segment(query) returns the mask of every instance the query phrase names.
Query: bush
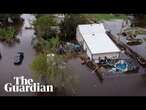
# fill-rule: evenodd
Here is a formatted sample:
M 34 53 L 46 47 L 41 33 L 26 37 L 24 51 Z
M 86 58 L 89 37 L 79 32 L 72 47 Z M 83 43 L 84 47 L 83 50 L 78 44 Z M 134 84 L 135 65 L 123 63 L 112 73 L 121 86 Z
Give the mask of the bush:
M 11 39 L 15 38 L 16 30 L 15 31 L 14 27 L 8 27 L 6 28 L 0 28 L 0 40 L 11 40 Z
M 30 63 L 30 68 L 32 71 L 32 73 L 33 77 L 42 82 L 46 84 L 51 84 L 56 88 L 60 90 L 61 88 L 64 88 L 64 91 L 61 90 L 63 93 L 67 92 L 67 90 L 71 90 L 71 91 L 76 89 L 75 87 L 77 83 L 76 78 L 77 77 L 75 77 L 70 73 L 71 69 L 68 65 L 64 63 L 63 56 L 58 55 L 54 54 L 54 56 L 47 56 L 47 54 L 39 54 L 39 55 L 35 57 L 32 63 L 31 65 Z M 58 94 L 57 92 L 56 96 Z
M 57 31 L 54 29 L 50 29 L 41 37 L 45 40 L 48 40 L 52 38 L 53 36 L 57 36 Z
M 49 42 L 50 48 L 55 49 L 56 47 L 59 43 L 59 37 L 53 37 L 49 40 L 48 44 Z
M 33 22 L 35 23 L 33 23 L 39 37 L 42 37 L 50 30 L 51 26 L 55 26 L 56 24 L 56 22 L 53 16 L 45 15 L 41 15 L 43 16 L 39 16 L 36 21 Z
M 85 15 L 79 14 L 67 14 L 66 16 L 65 14 L 64 22 L 63 20 L 60 24 L 61 38 L 63 41 L 70 41 L 75 39 L 76 33 L 76 29 L 79 24 L 85 24 L 89 23 L 89 21 Z
M 56 49 L 56 48 L 58 45 L 60 41 L 59 42 L 59 37 L 52 37 L 52 38 L 47 41 L 48 40 L 40 39 L 39 42 L 38 41 L 34 47 L 36 50 L 37 51 L 41 53 L 52 52 L 57 52 L 55 51 Z

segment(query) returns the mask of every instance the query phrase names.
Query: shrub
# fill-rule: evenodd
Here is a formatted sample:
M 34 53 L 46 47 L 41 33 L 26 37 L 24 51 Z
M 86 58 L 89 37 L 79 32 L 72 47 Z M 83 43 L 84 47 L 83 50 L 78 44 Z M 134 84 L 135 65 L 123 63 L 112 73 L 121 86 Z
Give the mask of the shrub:
M 9 27 L 5 28 L 0 28 L 0 39 L 3 40 L 12 40 L 10 39 L 15 38 L 16 30 L 15 31 L 14 27 Z
M 55 26 L 56 24 L 56 22 L 53 16 L 45 15 L 41 15 L 43 16 L 39 16 L 36 21 L 33 22 L 35 23 L 33 23 L 39 37 L 43 37 L 50 29 L 51 26 Z

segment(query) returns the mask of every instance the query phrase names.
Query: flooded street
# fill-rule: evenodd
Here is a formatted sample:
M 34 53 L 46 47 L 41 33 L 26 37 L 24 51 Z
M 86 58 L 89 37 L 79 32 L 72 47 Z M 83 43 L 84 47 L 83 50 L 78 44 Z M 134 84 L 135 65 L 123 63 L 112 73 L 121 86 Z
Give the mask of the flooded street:
M 72 71 L 70 72 L 74 75 L 78 77 L 77 81 L 78 83 L 76 87 L 77 89 L 75 95 L 80 96 L 146 96 L 146 76 L 139 75 L 135 74 L 127 75 L 123 75 L 111 77 L 105 77 L 103 82 L 101 83 L 99 79 L 96 74 L 91 71 L 86 65 L 81 65 L 80 59 L 76 58 L 69 60 L 68 65 L 70 65 Z M 35 94 L 33 93 L 6 93 L 4 90 L 4 86 L 5 84 L 10 82 L 14 82 L 13 79 L 14 76 L 23 76 L 27 78 L 32 78 L 31 70 L 30 70 L 29 66 L 32 62 L 33 58 L 35 57 L 36 53 L 31 44 L 33 36 L 35 31 L 32 29 L 25 29 L 25 26 L 29 23 L 27 22 L 31 22 L 36 19 L 33 15 L 29 14 L 24 14 L 20 17 L 24 18 L 24 24 L 22 28 L 20 33 L 16 36 L 20 39 L 20 43 L 17 43 L 12 46 L 8 46 L 2 43 L 0 43 L 0 50 L 2 55 L 2 59 L 0 61 L 0 96 L 32 96 Z M 120 31 L 121 27 L 121 22 L 123 22 L 119 20 L 118 23 L 113 21 L 108 21 L 104 23 L 105 27 L 111 29 L 113 34 L 117 34 Z M 19 51 L 24 52 L 24 59 L 21 65 L 17 66 L 13 64 L 14 62 L 14 58 Z M 141 71 L 145 72 L 145 69 L 141 69 Z M 142 51 L 138 49 L 138 50 L 143 52 L 144 55 L 146 53 Z
M 29 64 L 31 64 L 32 60 L 33 59 L 35 55 L 35 51 L 32 47 L 31 42 L 34 32 L 34 30 L 27 30 L 24 28 L 26 20 L 27 21 L 29 20 L 27 19 L 33 17 L 34 16 L 25 14 L 21 17 L 23 17 L 25 21 L 24 22 L 24 27 L 23 25 L 22 30 L 17 36 L 19 39 L 20 37 L 20 43 L 17 43 L 12 46 L 7 46 L 1 43 L 0 44 L 0 50 L 2 54 L 2 59 L 0 61 L 0 93 L 1 96 L 14 95 L 34 95 L 31 93 L 6 93 L 4 90 L 4 84 L 9 82 L 13 82 L 13 77 L 16 76 L 23 76 L 27 78 L 31 78 L 32 76 L 31 72 L 29 68 Z M 17 52 L 20 52 L 18 51 L 24 52 L 24 59 L 21 65 L 16 66 L 12 63 L 14 63 L 14 57 L 15 57 Z M 30 17 L 27 17 L 28 16 Z
M 74 59 L 69 62 L 70 66 L 71 64 L 73 69 L 74 74 L 78 75 L 79 77 L 79 87 L 76 93 L 77 96 L 146 96 L 146 77 L 145 75 L 141 75 L 139 73 L 144 73 L 146 73 L 146 69 L 139 65 L 140 67 L 139 71 L 140 72 L 135 74 L 127 74 L 115 75 L 106 77 L 105 75 L 104 79 L 105 80 L 101 83 L 99 79 L 96 74 L 97 73 L 92 73 L 92 70 L 91 70 L 84 65 L 81 65 L 79 59 Z M 112 34 L 117 36 L 117 35 L 121 30 L 122 22 L 124 21 L 120 20 L 115 20 L 111 21 L 105 21 L 104 24 L 105 28 L 110 29 Z M 146 55 L 145 51 L 143 50 L 146 45 L 144 42 L 143 45 L 135 46 L 131 47 L 136 51 L 144 55 Z M 120 58 L 128 58 L 128 57 L 124 55 Z M 124 43 L 124 40 L 123 39 L 119 39 L 122 40 Z

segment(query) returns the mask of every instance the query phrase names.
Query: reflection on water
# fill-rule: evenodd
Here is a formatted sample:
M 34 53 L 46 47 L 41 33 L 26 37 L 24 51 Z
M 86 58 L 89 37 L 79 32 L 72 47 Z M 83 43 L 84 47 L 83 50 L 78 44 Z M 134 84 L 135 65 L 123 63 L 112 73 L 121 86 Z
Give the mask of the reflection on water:
M 79 80 L 78 87 L 79 87 L 76 92 L 76 95 L 79 96 L 134 96 L 132 95 L 141 96 L 146 95 L 146 84 L 144 80 L 146 77 L 145 76 L 141 76 L 136 74 L 130 75 L 126 75 L 114 77 L 108 77 L 103 79 L 105 80 L 101 83 L 94 72 L 93 74 L 92 71 L 84 65 L 81 64 L 79 59 L 73 59 L 68 62 L 69 63 L 67 64 L 72 66 L 72 73 L 79 76 Z
M 17 36 L 20 40 L 20 43 L 15 43 L 15 45 L 11 46 L 7 46 L 2 43 L 0 43 L 0 50 L 2 55 L 2 59 L 0 61 L 0 77 L 0 94 L 1 96 L 6 95 L 34 95 L 31 93 L 24 93 L 18 94 L 20 93 L 15 94 L 11 93 L 6 93 L 3 88 L 4 84 L 12 81 L 14 76 L 22 76 L 22 75 L 26 77 L 27 78 L 31 78 L 31 72 L 29 68 L 29 64 L 31 64 L 33 57 L 34 59 L 35 54 L 35 50 L 32 48 L 31 43 L 32 37 L 34 33 L 34 30 L 27 30 L 24 28 L 25 24 L 25 23 L 29 21 L 29 19 L 33 20 L 34 18 L 34 16 L 30 14 L 24 14 L 20 17 L 24 18 L 24 24 L 21 31 Z M 24 59 L 23 63 L 19 66 L 17 66 L 13 65 L 14 59 L 14 57 L 18 51 L 20 51 L 24 52 Z
M 20 40 L 20 43 L 16 43 L 15 45 L 11 46 L 7 46 L 2 43 L 0 43 L 0 50 L 2 55 L 2 59 L 0 61 L 0 96 L 15 95 L 19 96 L 24 95 L 35 95 L 32 93 L 6 93 L 3 88 L 5 83 L 12 82 L 13 82 L 13 77 L 16 76 L 24 76 L 27 78 L 31 78 L 32 76 L 31 72 L 29 68 L 29 64 L 31 64 L 32 60 L 35 56 L 35 50 L 32 48 L 31 43 L 32 38 L 34 35 L 34 29 L 28 30 L 25 29 L 26 23 L 31 22 L 36 19 L 33 15 L 29 14 L 24 14 L 20 17 L 23 17 L 25 21 L 21 31 L 17 36 Z M 123 77 L 118 77 L 108 78 L 104 79 L 103 83 L 100 82 L 95 73 L 92 73 L 91 70 L 84 65 L 81 65 L 80 60 L 78 59 L 73 59 L 68 62 L 68 63 L 72 68 L 72 73 L 78 76 L 79 76 L 78 90 L 76 91 L 76 95 L 98 96 L 103 95 L 108 95 L 112 96 L 117 95 L 146 95 L 146 85 L 145 81 L 141 78 L 143 76 L 131 75 Z M 19 66 L 17 66 L 13 65 L 14 59 L 14 57 L 18 51 L 20 51 L 24 52 L 24 59 L 23 63 Z M 111 28 L 117 32 L 119 27 L 118 25 L 111 22 Z

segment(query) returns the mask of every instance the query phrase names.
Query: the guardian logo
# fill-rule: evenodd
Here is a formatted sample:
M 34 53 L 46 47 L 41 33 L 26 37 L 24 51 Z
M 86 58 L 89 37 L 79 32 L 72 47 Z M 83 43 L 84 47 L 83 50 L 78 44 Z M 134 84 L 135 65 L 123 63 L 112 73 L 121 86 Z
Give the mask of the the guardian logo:
M 36 83 L 32 80 L 34 79 L 27 79 L 23 77 L 25 76 L 20 76 L 22 77 L 15 77 L 13 78 L 15 82 L 15 84 L 10 83 L 6 83 L 4 86 L 4 90 L 7 92 L 53 92 L 53 85 L 41 85 L 40 83 Z

